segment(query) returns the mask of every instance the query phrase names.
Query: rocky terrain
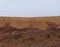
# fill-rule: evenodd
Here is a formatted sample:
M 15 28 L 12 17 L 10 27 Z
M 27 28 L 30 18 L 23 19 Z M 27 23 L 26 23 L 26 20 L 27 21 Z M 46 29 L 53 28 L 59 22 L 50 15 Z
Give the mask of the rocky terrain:
M 46 18 L 41 18 L 43 19 L 39 18 L 3 18 L 5 17 L 2 18 L 1 16 L 0 21 L 0 47 L 60 47 L 60 21 L 59 23 L 60 19 L 59 20 L 60 17 L 54 17 L 50 18 L 52 17 L 48 18 L 50 17 Z M 47 20 L 44 20 L 45 19 Z

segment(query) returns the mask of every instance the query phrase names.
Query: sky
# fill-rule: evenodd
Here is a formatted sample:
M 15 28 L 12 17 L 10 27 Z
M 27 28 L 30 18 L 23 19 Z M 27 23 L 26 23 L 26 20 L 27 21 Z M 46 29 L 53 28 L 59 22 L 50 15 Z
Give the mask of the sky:
M 11 16 L 24 17 L 38 17 L 43 16 L 41 17 L 46 16 L 59 16 L 60 14 L 60 0 L 0 0 L 0 16 Z

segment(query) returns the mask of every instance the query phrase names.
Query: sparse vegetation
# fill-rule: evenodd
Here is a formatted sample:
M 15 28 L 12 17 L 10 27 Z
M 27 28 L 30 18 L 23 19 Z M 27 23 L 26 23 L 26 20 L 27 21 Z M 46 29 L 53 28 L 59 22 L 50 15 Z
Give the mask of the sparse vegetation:
M 49 21 L 49 22 L 47 22 L 48 20 L 46 20 L 46 22 L 44 23 L 44 21 L 42 22 L 42 20 L 38 20 L 38 18 L 37 18 L 37 21 L 38 23 L 35 22 L 36 20 L 32 20 L 30 21 L 30 19 L 26 21 L 24 19 L 22 20 L 24 24 L 21 24 L 21 25 L 26 25 L 26 26 L 22 26 L 23 28 L 20 28 L 21 26 L 20 25 L 21 20 L 18 20 L 19 21 L 19 28 L 18 27 L 15 27 L 17 25 L 14 23 L 15 24 L 14 26 L 10 25 L 10 23 L 7 23 L 2 26 L 0 26 L 0 45 L 1 47 L 59 47 L 60 46 L 59 44 L 60 44 L 60 28 L 57 28 L 58 26 L 60 26 L 60 25 L 55 23 L 55 22 L 51 22 Z M 43 26 L 44 24 L 47 24 L 44 26 L 45 29 L 45 26 L 47 26 L 47 28 L 45 30 L 42 30 L 43 29 Z M 11 22 L 13 21 L 14 22 L 13 19 L 12 20 Z M 30 23 L 29 25 L 27 23 Z M 41 22 L 38 21 L 41 21 Z M 31 22 L 32 21 L 32 23 Z M 35 23 L 33 24 L 33 23 Z M 20 18 L 19 18 L 20 19 Z M 44 19 L 45 20 L 45 19 Z M 15 21 L 16 22 L 16 21 Z M 28 21 L 28 22 L 27 22 Z M 30 22 L 29 21 L 30 21 Z M 34 22 L 33 22 L 34 21 Z M 24 22 L 25 22 L 25 23 Z M 42 23 L 41 23 L 42 22 Z M 46 22 L 47 22 L 47 23 Z M 40 25 L 41 24 L 41 25 Z M 28 26 L 27 25 L 28 25 Z M 41 28 L 40 28 L 41 27 Z M 2 45 L 2 46 L 1 46 Z

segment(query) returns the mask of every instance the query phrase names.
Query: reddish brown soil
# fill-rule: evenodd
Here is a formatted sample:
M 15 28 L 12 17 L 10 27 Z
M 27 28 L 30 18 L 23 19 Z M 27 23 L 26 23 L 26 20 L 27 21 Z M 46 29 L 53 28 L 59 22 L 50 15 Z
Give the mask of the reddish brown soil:
M 60 17 L 49 17 L 45 18 L 47 17 L 43 18 L 14 18 L 10 17 L 12 18 L 5 17 L 1 17 L 0 20 L 0 47 L 60 47 Z

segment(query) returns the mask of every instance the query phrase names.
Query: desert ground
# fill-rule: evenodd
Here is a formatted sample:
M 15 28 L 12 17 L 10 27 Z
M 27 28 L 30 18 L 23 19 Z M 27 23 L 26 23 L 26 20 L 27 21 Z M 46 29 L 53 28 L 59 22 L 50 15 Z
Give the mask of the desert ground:
M 60 17 L 59 16 L 57 17 L 40 17 L 30 18 L 28 17 L 29 18 L 15 17 L 0 17 L 0 47 L 60 47 Z

